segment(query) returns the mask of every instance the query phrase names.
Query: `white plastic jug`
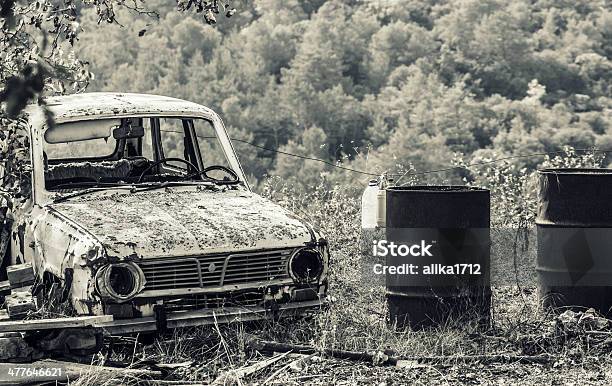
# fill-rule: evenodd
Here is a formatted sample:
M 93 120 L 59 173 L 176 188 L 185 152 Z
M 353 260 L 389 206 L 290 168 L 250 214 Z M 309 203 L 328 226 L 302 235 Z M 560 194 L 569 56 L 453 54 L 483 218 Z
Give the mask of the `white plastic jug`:
M 386 227 L 386 189 L 379 189 L 377 192 L 377 216 L 376 223 L 377 227 L 382 228 Z
M 362 229 L 372 229 L 377 226 L 378 208 L 378 197 L 379 189 L 377 180 L 370 180 L 368 185 L 365 189 L 362 196 L 361 211 L 361 217 Z

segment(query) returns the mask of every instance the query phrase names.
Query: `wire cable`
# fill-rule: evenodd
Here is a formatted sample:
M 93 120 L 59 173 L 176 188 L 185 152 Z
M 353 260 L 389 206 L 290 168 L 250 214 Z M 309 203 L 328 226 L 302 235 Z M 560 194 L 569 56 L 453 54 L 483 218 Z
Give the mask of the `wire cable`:
M 304 156 L 291 153 L 285 152 L 275 149 L 268 148 L 252 143 L 248 141 L 235 138 L 230 138 L 231 141 L 243 143 L 260 149 L 290 156 L 298 158 L 320 162 L 331 166 L 337 168 L 361 174 L 373 176 L 378 176 L 381 174 L 372 173 L 358 170 L 338 165 L 328 161 L 312 157 Z M 184 132 L 175 130 L 162 129 L 159 131 L 165 132 L 169 132 L 181 134 L 184 134 Z M 217 139 L 217 136 L 205 136 L 195 135 L 200 139 Z
M 295 154 L 273 149 L 268 148 L 258 145 L 254 144 L 250 142 L 234 138 L 230 138 L 232 141 L 244 143 L 260 149 L 290 156 L 302 159 L 315 161 L 323 163 L 331 166 L 337 168 L 349 171 L 360 174 L 374 176 L 378 176 L 381 174 L 372 173 L 354 169 L 338 165 L 328 161 L 312 157 L 304 156 Z
M 401 174 L 386 174 L 392 176 L 399 176 L 422 175 L 450 171 L 460 169 L 467 169 L 473 166 L 479 166 L 491 164 L 507 160 L 527 158 L 549 155 L 567 153 L 567 150 L 534 153 L 502 157 L 487 161 L 478 162 L 438 169 L 429 170 L 418 172 L 413 172 Z M 240 139 L 231 138 L 232 141 L 244 143 L 260 149 L 307 160 L 317 161 L 337 168 L 365 175 L 378 176 L 381 174 L 367 172 L 338 165 L 328 161 L 312 157 L 304 156 L 268 148 Z M 571 149 L 575 152 L 612 153 L 612 150 L 584 149 Z
M 507 160 L 529 158 L 533 157 L 567 153 L 567 150 L 560 150 L 556 151 L 544 152 L 517 155 L 502 157 L 487 161 L 476 162 L 463 165 L 451 166 L 446 168 L 429 170 L 418 172 L 413 172 L 386 174 L 389 176 L 400 176 L 402 177 L 414 175 L 423 175 L 463 169 L 467 169 L 473 166 L 479 166 L 491 164 Z M 231 141 L 243 143 L 260 149 L 297 158 L 319 162 L 340 169 L 349 171 L 354 173 L 378 177 L 382 173 L 373 173 L 342 166 L 325 160 L 313 157 L 299 155 L 275 149 L 268 148 L 245 140 L 234 138 L 230 138 Z M 600 150 L 592 148 L 586 149 L 578 148 L 572 150 L 576 152 L 593 153 L 612 153 L 612 150 Z M 201 136 L 197 137 L 210 139 L 217 137 Z M 182 133 L 178 131 L 166 130 L 161 131 Z

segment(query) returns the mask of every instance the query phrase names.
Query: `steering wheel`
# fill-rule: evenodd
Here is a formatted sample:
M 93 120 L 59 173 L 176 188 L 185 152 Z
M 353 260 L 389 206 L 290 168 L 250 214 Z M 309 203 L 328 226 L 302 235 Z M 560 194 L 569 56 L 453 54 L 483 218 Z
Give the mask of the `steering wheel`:
M 196 170 L 198 169 L 198 167 L 192 163 L 186 160 L 179 158 L 174 158 L 170 157 L 172 158 L 164 158 L 154 162 L 144 169 L 137 181 L 137 183 L 140 183 L 145 174 L 155 167 L 161 164 L 166 163 L 171 161 L 176 162 L 182 162 Z M 196 174 L 195 172 L 194 175 Z
M 237 183 L 239 180 L 237 173 L 233 170 L 227 167 L 220 165 L 212 165 L 207 167 L 200 171 L 191 174 L 185 177 L 185 179 L 193 178 L 194 177 L 203 175 L 207 179 L 215 182 L 222 185 L 227 184 L 227 185 Z M 230 180 L 222 179 L 223 180 L 218 179 L 208 176 L 208 172 L 212 171 L 214 170 L 218 170 L 226 172 L 231 178 Z

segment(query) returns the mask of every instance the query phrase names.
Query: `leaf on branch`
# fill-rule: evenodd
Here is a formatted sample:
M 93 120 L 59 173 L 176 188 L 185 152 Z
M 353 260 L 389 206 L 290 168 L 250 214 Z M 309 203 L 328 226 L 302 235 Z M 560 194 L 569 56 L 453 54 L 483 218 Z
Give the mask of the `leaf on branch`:
M 6 81 L 4 89 L 0 93 L 0 102 L 6 102 L 6 113 L 9 118 L 16 118 L 30 101 L 36 97 L 43 90 L 45 83 L 45 72 L 42 66 L 34 62 L 26 65 L 19 74 L 9 77 Z
M 211 11 L 210 9 L 205 12 L 204 17 L 205 21 L 209 24 L 212 25 L 216 24 L 216 19 L 214 14 L 212 10 Z
M 187 11 L 194 5 L 196 13 L 204 13 L 204 18 L 207 23 L 212 25 L 216 24 L 216 18 L 214 15 L 220 13 L 220 7 L 219 0 L 177 0 L 177 8 L 181 11 Z M 232 17 L 236 13 L 236 9 L 231 6 L 229 0 L 223 3 L 223 7 L 226 17 Z
M 14 0 L 1 0 L 0 3 L 0 17 L 5 18 L 9 18 L 13 16 L 13 12 Z

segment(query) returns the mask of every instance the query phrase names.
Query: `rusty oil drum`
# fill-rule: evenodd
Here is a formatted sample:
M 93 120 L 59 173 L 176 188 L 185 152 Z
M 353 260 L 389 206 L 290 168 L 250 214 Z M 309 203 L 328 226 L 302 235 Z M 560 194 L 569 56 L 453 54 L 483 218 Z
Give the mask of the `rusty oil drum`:
M 537 236 L 537 267 L 540 301 L 545 308 L 573 308 L 578 309 L 593 308 L 605 315 L 610 315 L 612 307 L 612 169 L 545 169 L 539 171 L 538 211 L 536 220 Z
M 411 186 L 407 187 L 389 187 L 386 192 L 386 241 L 403 242 L 431 242 L 433 256 L 409 257 L 410 261 L 423 267 L 432 263 L 448 265 L 463 263 L 478 264 L 482 270 L 479 275 L 419 275 L 402 278 L 400 282 L 387 276 L 386 296 L 390 323 L 400 328 L 406 327 L 421 328 L 440 325 L 452 321 L 463 323 L 466 318 L 487 324 L 489 320 L 491 295 L 489 279 L 490 241 L 490 192 L 484 189 L 460 186 Z

